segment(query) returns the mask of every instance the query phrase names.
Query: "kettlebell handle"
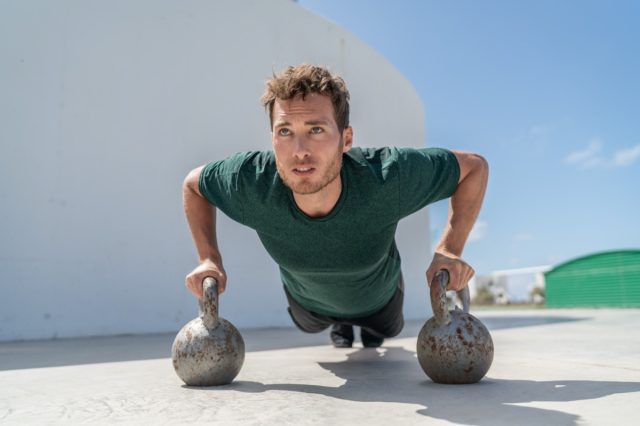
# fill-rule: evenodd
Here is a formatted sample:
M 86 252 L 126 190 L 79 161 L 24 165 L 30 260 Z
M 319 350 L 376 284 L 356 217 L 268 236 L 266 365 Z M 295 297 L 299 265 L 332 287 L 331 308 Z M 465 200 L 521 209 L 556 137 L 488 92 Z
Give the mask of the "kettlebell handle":
M 437 323 L 441 325 L 445 325 L 451 323 L 449 311 L 447 308 L 446 291 L 446 287 L 449 281 L 449 274 L 447 270 L 443 269 L 435 273 L 430 288 L 430 293 L 432 309 Z M 466 286 L 461 290 L 456 293 L 462 302 L 464 312 L 469 313 L 470 298 L 468 286 Z
M 204 326 L 208 329 L 215 329 L 218 325 L 218 284 L 215 278 L 211 277 L 206 277 L 203 282 L 203 298 L 199 301 L 200 303 L 201 316 Z

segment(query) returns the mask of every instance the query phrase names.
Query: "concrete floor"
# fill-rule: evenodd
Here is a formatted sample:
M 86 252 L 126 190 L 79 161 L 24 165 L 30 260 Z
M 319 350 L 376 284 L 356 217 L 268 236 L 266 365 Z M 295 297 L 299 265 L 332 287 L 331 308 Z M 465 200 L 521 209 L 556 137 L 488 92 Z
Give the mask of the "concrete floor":
M 640 310 L 628 310 L 570 310 L 482 311 L 476 314 L 490 328 L 495 346 L 495 358 L 487 377 L 475 385 L 435 385 L 422 373 L 415 356 L 416 335 L 422 324 L 409 322 L 401 336 L 387 341 L 381 349 L 362 349 L 359 343 L 352 349 L 335 349 L 328 344 L 328 334 L 306 335 L 293 329 L 241 330 L 247 345 L 246 363 L 233 384 L 216 388 L 190 388 L 182 385 L 173 370 L 169 357 L 173 335 L 129 336 L 32 342 L 0 343 L 0 424 L 75 424 L 79 423 L 269 425 L 397 425 L 432 424 L 505 425 L 640 425 Z

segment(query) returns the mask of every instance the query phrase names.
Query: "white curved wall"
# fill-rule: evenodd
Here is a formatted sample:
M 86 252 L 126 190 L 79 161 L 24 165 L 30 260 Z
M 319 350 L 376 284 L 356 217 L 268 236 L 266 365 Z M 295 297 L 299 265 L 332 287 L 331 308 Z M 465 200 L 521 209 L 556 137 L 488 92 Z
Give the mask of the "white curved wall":
M 357 146 L 424 146 L 423 107 L 412 87 L 385 59 L 346 32 L 288 0 L 166 1 L 46 1 L 1 2 L 0 6 L 0 196 L 0 340 L 172 331 L 196 315 L 195 300 L 183 286 L 184 277 L 196 264 L 196 255 L 181 207 L 181 183 L 189 169 L 240 150 L 271 148 L 267 117 L 258 102 L 270 72 L 301 61 L 326 65 L 346 79 L 352 95 L 352 122 Z M 221 216 L 217 229 L 230 282 L 221 302 L 221 314 L 240 327 L 291 325 L 277 271 L 253 232 Z M 426 210 L 400 223 L 399 242 L 407 284 L 406 317 L 427 317 L 427 295 L 423 276 L 428 260 L 428 223 Z

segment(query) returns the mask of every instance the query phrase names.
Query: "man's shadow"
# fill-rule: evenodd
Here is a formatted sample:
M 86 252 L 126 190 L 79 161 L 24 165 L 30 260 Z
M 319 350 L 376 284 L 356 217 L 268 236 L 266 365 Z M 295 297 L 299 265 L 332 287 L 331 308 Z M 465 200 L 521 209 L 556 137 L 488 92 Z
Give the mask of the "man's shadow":
M 530 424 L 577 425 L 580 417 L 576 415 L 555 410 L 509 405 L 539 401 L 573 401 L 598 398 L 614 394 L 640 391 L 640 382 L 583 381 L 576 380 L 541 381 L 517 380 L 501 380 L 485 377 L 481 382 L 471 385 L 439 385 L 430 381 L 421 369 L 414 353 L 398 346 L 382 349 L 362 349 L 348 353 L 346 361 L 318 363 L 321 367 L 344 379 L 345 383 L 338 387 L 298 384 L 265 384 L 248 381 L 238 381 L 226 386 L 206 389 L 214 390 L 231 389 L 242 392 L 255 393 L 276 390 L 317 394 L 350 401 L 373 402 L 391 402 L 413 404 L 423 406 L 416 413 L 457 423 L 480 425 Z

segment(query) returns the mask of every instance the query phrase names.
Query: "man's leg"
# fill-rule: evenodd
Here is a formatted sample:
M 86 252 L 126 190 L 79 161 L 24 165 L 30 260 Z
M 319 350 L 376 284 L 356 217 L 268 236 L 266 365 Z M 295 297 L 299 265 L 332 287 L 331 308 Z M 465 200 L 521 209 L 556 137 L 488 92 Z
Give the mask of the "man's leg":
M 351 347 L 354 339 L 353 334 L 353 325 L 361 326 L 361 339 L 365 347 L 380 347 L 386 337 L 393 337 L 400 333 L 404 325 L 403 309 L 404 287 L 403 277 L 401 273 L 396 292 L 389 302 L 379 311 L 367 317 L 348 320 L 326 316 L 309 311 L 302 307 L 289 293 L 286 288 L 284 288 L 289 304 L 288 311 L 293 321 L 300 330 L 309 333 L 318 333 L 332 325 L 330 336 L 334 347 Z
M 302 331 L 308 333 L 318 333 L 326 329 L 335 322 L 329 317 L 318 314 L 307 310 L 298 303 L 289 293 L 285 287 L 284 290 L 289 304 L 288 311 L 295 325 Z
M 354 324 L 361 327 L 361 337 L 364 347 L 376 347 L 381 346 L 385 338 L 393 337 L 397 335 L 402 331 L 404 324 L 403 310 L 404 288 L 404 282 L 401 274 L 396 292 L 389 302 L 379 311 L 370 316 L 354 320 Z
M 343 323 L 332 325 L 330 334 L 330 338 L 334 347 L 339 348 L 351 348 L 353 344 L 354 338 L 353 326 L 351 324 Z
M 331 326 L 331 330 L 330 337 L 332 342 L 335 347 L 346 348 L 351 348 L 354 339 L 353 332 L 353 328 L 351 324 L 345 323 L 340 319 L 318 314 L 307 310 L 303 307 L 292 297 L 285 287 L 284 290 L 289 304 L 288 311 L 295 325 L 304 332 L 311 333 L 317 333 L 322 331 Z

